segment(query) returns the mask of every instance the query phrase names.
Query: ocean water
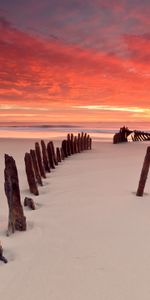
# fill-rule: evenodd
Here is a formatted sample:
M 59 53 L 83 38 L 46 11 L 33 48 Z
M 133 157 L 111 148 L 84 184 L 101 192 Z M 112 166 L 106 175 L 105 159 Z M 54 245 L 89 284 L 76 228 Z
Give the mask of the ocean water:
M 33 126 L 0 126 L 0 138 L 17 138 L 30 139 L 34 138 L 41 139 L 61 139 L 66 137 L 68 132 L 69 133 L 73 133 L 75 135 L 82 132 L 87 132 L 92 137 L 93 141 L 99 141 L 112 142 L 113 137 L 114 133 L 118 132 L 120 127 L 124 125 L 124 124 L 119 123 L 115 122 L 116 123 L 110 123 L 92 124 L 91 126 L 88 124 L 83 124 L 79 126 L 72 126 L 68 125 L 54 126 L 45 125 Z M 129 129 L 134 130 L 134 129 L 138 130 L 142 130 L 148 132 L 150 132 L 150 123 L 134 123 L 130 124 Z M 130 141 L 130 136 L 129 139 Z

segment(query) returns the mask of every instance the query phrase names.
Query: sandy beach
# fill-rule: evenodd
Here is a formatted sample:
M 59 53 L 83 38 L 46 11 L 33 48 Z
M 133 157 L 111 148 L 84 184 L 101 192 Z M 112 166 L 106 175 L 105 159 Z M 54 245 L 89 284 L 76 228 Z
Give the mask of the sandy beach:
M 132 142 L 114 145 L 110 142 L 93 142 L 93 149 L 69 157 L 51 172 L 44 181 L 44 186 L 39 188 L 40 196 L 31 196 L 35 201 L 37 210 L 32 211 L 24 207 L 24 213 L 27 219 L 27 232 L 17 232 L 9 237 L 6 236 L 8 217 L 8 208 L 7 201 L 4 191 L 4 152 L 12 155 L 16 161 L 19 177 L 22 202 L 26 196 L 30 195 L 25 172 L 24 159 L 24 154 L 34 147 L 35 140 L 30 139 L 0 139 L 0 237 L 4 250 L 4 254 L 8 260 L 8 264 L 0 263 L 0 298 L 6 300 L 50 300 L 134 300 L 150 300 L 150 287 L 149 283 L 150 273 L 150 190 L 149 177 L 146 184 L 144 197 L 136 197 L 136 191 L 142 166 L 148 143 L 144 142 Z M 60 145 L 60 141 L 55 140 L 55 146 Z

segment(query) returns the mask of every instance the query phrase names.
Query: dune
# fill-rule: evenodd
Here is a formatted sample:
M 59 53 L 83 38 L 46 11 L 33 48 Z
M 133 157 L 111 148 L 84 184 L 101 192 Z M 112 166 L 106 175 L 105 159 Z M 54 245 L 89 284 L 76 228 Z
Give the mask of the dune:
M 42 300 L 92 300 L 125 300 L 129 299 L 144 300 L 149 300 L 150 290 L 149 280 L 150 276 L 150 186 L 148 178 L 143 197 L 135 197 L 142 166 L 148 143 L 136 143 L 131 142 L 123 144 L 114 145 L 108 142 L 93 142 L 93 149 L 71 156 L 61 163 L 43 180 L 44 186 L 39 188 L 40 196 L 32 196 L 36 205 L 35 212 L 24 207 L 24 213 L 27 219 L 27 232 L 16 232 L 8 238 L 6 234 L 8 217 L 8 209 L 6 197 L 4 193 L 4 152 L 12 155 L 16 161 L 18 170 L 22 202 L 26 196 L 31 197 L 26 178 L 24 162 L 24 153 L 34 147 L 34 139 L 0 139 L 0 239 L 3 245 L 4 253 L 8 260 L 7 265 L 0 261 L 0 298 L 6 300 Z M 55 146 L 60 145 L 60 141 L 55 139 Z

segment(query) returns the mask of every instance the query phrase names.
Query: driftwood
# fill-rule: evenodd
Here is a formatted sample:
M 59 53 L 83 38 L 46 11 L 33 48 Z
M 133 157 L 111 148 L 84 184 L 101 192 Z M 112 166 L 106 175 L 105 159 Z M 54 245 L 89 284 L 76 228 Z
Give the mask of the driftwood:
M 61 155 L 59 147 L 56 148 L 57 161 L 60 162 L 61 162 Z
M 32 160 L 30 153 L 25 153 L 25 158 L 24 156 L 25 163 L 25 167 L 27 178 L 27 179 L 29 186 L 30 192 L 34 194 L 35 195 L 39 195 L 39 193 L 36 182 L 35 175 L 33 167 Z
M 144 161 L 141 173 L 138 187 L 136 195 L 139 196 L 143 196 L 145 186 L 149 170 L 150 164 L 150 146 L 146 148 L 148 149 L 147 150 Z
M 26 206 L 32 210 L 35 210 L 36 209 L 35 206 L 34 202 L 32 198 L 25 197 L 24 202 L 24 206 Z
M 45 171 L 50 173 L 51 172 L 50 168 L 50 164 L 49 163 L 47 151 L 45 143 L 42 139 L 41 142 L 41 143 L 43 158 L 43 160 Z
M 55 164 L 53 154 L 52 146 L 51 142 L 48 142 L 47 146 L 47 150 L 49 162 L 51 168 L 54 169 L 55 169 Z
M 24 231 L 26 230 L 26 219 L 23 213 L 23 209 L 21 203 L 20 191 L 19 186 L 18 174 L 15 161 L 12 157 L 6 154 L 5 155 L 5 168 L 4 172 L 5 182 L 4 184 L 5 192 L 7 198 L 9 210 L 8 233 L 7 231 L 8 236 L 9 235 L 15 232 L 15 230 Z
M 43 164 L 41 153 L 40 146 L 38 142 L 36 142 L 35 145 L 35 149 L 37 158 L 40 171 L 42 177 L 45 178 L 46 178 L 46 176 Z
M 1 243 L 0 244 L 0 260 L 4 262 L 5 263 L 9 262 L 7 260 L 3 255 L 3 249 Z
M 43 186 L 41 175 L 39 168 L 39 167 L 36 154 L 35 150 L 30 150 L 30 152 L 32 160 L 34 170 L 35 174 L 35 176 L 39 185 Z

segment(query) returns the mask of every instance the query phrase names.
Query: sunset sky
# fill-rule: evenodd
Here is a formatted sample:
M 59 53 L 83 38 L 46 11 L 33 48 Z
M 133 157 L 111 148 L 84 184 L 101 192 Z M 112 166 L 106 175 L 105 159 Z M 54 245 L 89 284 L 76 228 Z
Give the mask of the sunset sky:
M 45 0 L 0 0 L 0 81 L 0 122 L 33 122 L 50 123 L 113 121 L 150 121 L 150 0 Z

